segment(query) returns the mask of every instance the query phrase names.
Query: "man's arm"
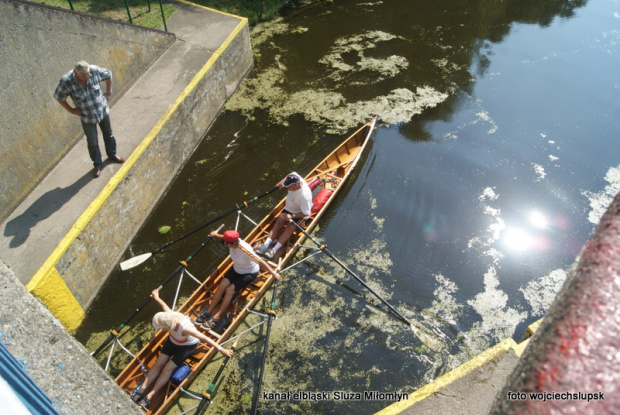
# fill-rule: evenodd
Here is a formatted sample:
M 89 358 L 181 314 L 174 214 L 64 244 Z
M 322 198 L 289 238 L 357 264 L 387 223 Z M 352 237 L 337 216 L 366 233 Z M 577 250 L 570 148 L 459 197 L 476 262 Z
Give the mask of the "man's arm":
M 78 108 L 74 108 L 69 105 L 66 101 L 67 100 L 63 101 L 58 100 L 59 104 L 66 110 L 70 113 L 74 115 L 82 115 L 82 111 Z
M 259 264 L 260 269 L 261 269 L 270 273 L 271 274 L 278 280 L 281 278 L 278 272 L 274 271 L 272 267 L 265 261 L 262 258 L 255 254 L 253 250 L 252 251 L 248 251 L 245 247 L 239 245 L 239 249 L 248 256 Z
M 104 93 L 104 96 L 107 98 L 111 97 L 112 93 L 112 79 L 111 77 L 105 80 L 106 89 L 106 93 Z
M 265 261 L 261 258 L 257 257 L 259 264 L 260 268 L 268 272 L 272 275 L 278 280 L 282 279 L 280 275 L 277 271 L 273 270 L 271 266 Z
M 78 108 L 73 108 L 67 103 L 67 99 L 70 95 L 69 89 L 67 86 L 67 82 L 66 75 L 61 78 L 54 92 L 54 97 L 65 110 L 74 115 L 82 115 L 82 111 Z

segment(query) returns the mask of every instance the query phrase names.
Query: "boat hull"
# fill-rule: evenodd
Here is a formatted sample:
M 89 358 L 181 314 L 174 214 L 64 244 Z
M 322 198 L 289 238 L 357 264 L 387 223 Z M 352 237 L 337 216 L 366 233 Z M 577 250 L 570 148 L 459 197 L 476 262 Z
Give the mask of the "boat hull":
M 375 119 L 363 126 L 345 140 L 308 174 L 304 179 L 312 186 L 319 182 L 322 189 L 314 198 L 315 210 L 309 219 L 300 223 L 307 233 L 311 231 L 338 194 L 360 159 L 374 129 Z M 210 331 L 204 332 L 220 344 L 226 342 L 270 288 L 274 281 L 274 277 L 267 273 L 261 272 L 254 282 L 243 290 L 236 301 L 228 310 L 232 317 L 230 325 L 220 334 Z M 188 376 L 177 385 L 171 383 L 153 398 L 146 414 L 163 414 L 178 398 L 181 392 L 217 353 L 216 349 L 202 343 L 191 358 L 185 362 L 191 370 Z M 160 329 L 152 339 L 135 357 L 116 378 L 117 383 L 129 393 L 143 380 L 143 367 L 148 368 L 153 366 L 168 335 L 166 331 Z M 211 296 L 225 274 L 233 264 L 229 255 L 204 281 L 201 285 L 177 311 L 195 319 L 201 311 L 207 307 Z M 266 217 L 251 231 L 243 239 L 252 245 L 260 244 L 266 237 L 275 221 L 284 209 L 285 199 L 282 199 Z M 287 245 L 278 252 L 280 270 L 293 258 L 305 238 L 304 234 L 296 230 L 291 237 Z

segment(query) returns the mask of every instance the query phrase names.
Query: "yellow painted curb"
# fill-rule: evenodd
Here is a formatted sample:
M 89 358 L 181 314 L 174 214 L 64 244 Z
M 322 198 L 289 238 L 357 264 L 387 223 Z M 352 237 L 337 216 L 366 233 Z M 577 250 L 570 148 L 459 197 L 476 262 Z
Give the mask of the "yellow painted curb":
M 518 344 L 511 338 L 510 338 L 489 349 L 460 366 L 421 388 L 410 394 L 408 400 L 404 400 L 393 404 L 376 413 L 375 415 L 393 415 L 398 414 L 450 384 L 461 378 L 500 355 L 514 348 Z
M 527 331 L 530 336 L 532 336 L 539 327 L 543 320 L 542 318 L 528 326 Z
M 39 284 L 33 285 L 29 284 L 27 288 L 34 295 L 43 301 L 51 312 L 61 321 L 69 334 L 74 334 L 83 320 L 85 316 L 84 312 L 70 291 L 62 278 L 55 268 L 51 268 L 47 274 L 38 280 Z
M 239 33 L 248 23 L 248 19 L 208 9 L 218 13 L 235 17 L 239 19 L 239 23 L 231 33 L 194 77 L 184 90 L 113 176 L 94 200 L 81 215 L 48 258 L 26 286 L 27 290 L 41 300 L 70 333 L 74 333 L 85 317 L 85 312 L 64 281 L 55 266 L 98 211 L 121 181 L 125 178 L 133 166 L 177 110 Z M 197 7 L 205 7 L 183 0 L 179 0 L 185 3 Z
M 521 357 L 525 349 L 529 343 L 529 339 L 526 339 L 520 343 L 515 345 L 513 349 L 517 355 L 517 356 Z

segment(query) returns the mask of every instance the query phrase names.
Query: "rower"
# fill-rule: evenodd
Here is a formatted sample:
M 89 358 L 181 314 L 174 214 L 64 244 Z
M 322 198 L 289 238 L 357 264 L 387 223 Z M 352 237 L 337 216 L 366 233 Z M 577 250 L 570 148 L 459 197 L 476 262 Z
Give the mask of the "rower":
M 277 260 L 281 254 L 279 252 L 282 246 L 286 244 L 295 230 L 295 226 L 286 226 L 291 219 L 297 222 L 310 217 L 313 204 L 312 201 L 312 193 L 307 183 L 298 173 L 292 172 L 274 186 L 280 188 L 284 187 L 287 188 L 287 193 L 286 200 L 283 212 L 277 218 L 267 238 L 264 242 L 258 249 L 257 253 L 271 260 Z
M 131 396 L 132 400 L 146 409 L 157 392 L 165 386 L 174 370 L 183 364 L 185 360 L 193 354 L 200 342 L 206 343 L 210 346 L 215 348 L 226 357 L 231 357 L 234 352 L 224 348 L 216 342 L 195 328 L 189 317 L 181 313 L 175 312 L 159 297 L 160 286 L 152 292 L 151 296 L 161 307 L 163 311 L 155 314 L 152 320 L 152 324 L 155 329 L 162 329 L 168 331 L 169 335 L 156 362 L 146 375 L 144 382 L 133 390 Z
M 257 255 L 249 244 L 239 237 L 239 233 L 234 230 L 228 230 L 221 234 L 215 231 L 208 234 L 212 237 L 221 239 L 224 245 L 228 247 L 233 266 L 228 270 L 217 287 L 213 296 L 207 309 L 202 311 L 197 320 L 198 323 L 202 323 L 204 328 L 209 330 L 218 327 L 219 331 L 223 329 L 219 324 L 222 318 L 225 314 L 236 292 L 242 290 L 253 281 L 258 275 L 261 269 L 268 272 L 278 280 L 280 279 L 280 275 L 264 260 Z

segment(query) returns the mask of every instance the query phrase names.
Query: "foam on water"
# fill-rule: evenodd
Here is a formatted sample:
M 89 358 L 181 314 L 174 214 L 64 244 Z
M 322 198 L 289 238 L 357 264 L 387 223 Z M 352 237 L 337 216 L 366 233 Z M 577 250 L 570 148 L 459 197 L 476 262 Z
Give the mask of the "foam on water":
M 520 289 L 531 308 L 531 314 L 534 316 L 542 316 L 550 306 L 556 295 L 560 291 L 568 273 L 561 269 L 557 269 L 546 275 L 531 281 L 521 288 Z

